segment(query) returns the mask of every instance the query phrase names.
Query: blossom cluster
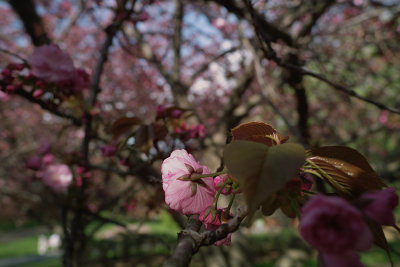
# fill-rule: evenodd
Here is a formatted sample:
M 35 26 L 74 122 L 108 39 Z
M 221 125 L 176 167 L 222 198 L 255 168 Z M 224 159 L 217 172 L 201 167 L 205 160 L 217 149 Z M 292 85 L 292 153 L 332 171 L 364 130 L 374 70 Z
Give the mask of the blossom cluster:
M 26 160 L 25 167 L 32 170 L 37 171 L 37 177 L 46 185 L 52 189 L 57 192 L 61 192 L 68 188 L 68 186 L 72 183 L 73 179 L 72 173 L 70 169 L 67 165 L 55 162 L 55 157 L 51 152 L 51 148 L 49 142 L 43 142 L 38 151 L 39 153 L 38 155 L 34 155 Z
M 0 90 L 8 94 L 12 94 L 26 87 L 32 94 L 33 98 L 41 98 L 46 92 L 50 92 L 62 99 L 64 95 L 66 97 L 78 94 L 90 86 L 90 78 L 87 72 L 83 69 L 75 67 L 69 54 L 62 50 L 54 44 L 40 46 L 34 49 L 27 62 L 21 63 L 15 63 L 9 64 L 6 68 L 1 71 Z
M 229 194 L 229 187 L 221 187 L 221 182 L 226 185 L 229 183 L 227 175 L 213 177 L 208 167 L 203 165 L 196 161 L 194 157 L 185 150 L 174 150 L 169 157 L 165 159 L 161 167 L 163 182 L 163 187 L 165 194 L 165 201 L 171 209 L 186 215 L 199 214 L 199 220 L 203 222 L 206 230 L 214 230 L 218 228 L 225 219 L 227 212 L 229 218 L 229 210 L 217 208 L 218 192 L 225 194 Z M 231 233 L 225 238 L 214 243 L 216 245 L 230 245 Z M 206 174 L 210 174 L 209 178 Z
M 157 108 L 157 114 L 156 119 L 161 119 L 164 121 L 168 121 L 172 132 L 174 132 L 181 141 L 187 141 L 191 139 L 195 139 L 202 138 L 206 135 L 206 130 L 205 126 L 201 124 L 189 125 L 183 120 L 183 116 L 186 110 L 174 107 L 167 107 L 163 105 L 159 105 Z

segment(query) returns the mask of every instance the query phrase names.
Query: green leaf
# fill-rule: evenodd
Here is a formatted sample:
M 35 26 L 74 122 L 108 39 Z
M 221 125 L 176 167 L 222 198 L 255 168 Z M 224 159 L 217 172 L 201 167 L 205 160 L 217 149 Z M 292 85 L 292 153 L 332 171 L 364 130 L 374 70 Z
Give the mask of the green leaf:
M 137 130 L 135 136 L 135 145 L 138 150 L 145 153 L 148 153 L 150 149 L 153 145 L 154 135 L 154 129 L 152 125 L 141 125 Z
M 367 191 L 380 189 L 384 186 L 383 182 L 371 167 L 368 162 L 358 151 L 348 147 L 338 146 L 328 146 L 310 150 L 308 161 L 310 161 L 318 167 L 315 171 L 319 172 L 340 194 L 353 195 L 357 196 Z
M 274 193 L 283 188 L 288 181 L 294 177 L 304 163 L 305 159 L 305 150 L 301 145 L 295 144 L 285 144 L 269 147 L 267 145 L 255 142 L 241 141 L 234 141 L 227 145 L 224 151 L 224 161 L 230 175 L 239 182 L 247 202 L 249 213 L 249 218 L 258 209 L 261 203 L 265 201 Z

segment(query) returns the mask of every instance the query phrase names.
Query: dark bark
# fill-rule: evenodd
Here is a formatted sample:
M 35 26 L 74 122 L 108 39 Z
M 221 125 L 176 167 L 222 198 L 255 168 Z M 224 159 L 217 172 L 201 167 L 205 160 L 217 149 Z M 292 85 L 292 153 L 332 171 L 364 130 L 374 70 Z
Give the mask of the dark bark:
M 18 15 L 22 21 L 24 25 L 26 31 L 30 37 L 34 46 L 38 46 L 51 43 L 50 39 L 47 35 L 44 25 L 40 17 L 36 12 L 35 3 L 31 0 L 10 0 L 9 2 L 14 10 Z

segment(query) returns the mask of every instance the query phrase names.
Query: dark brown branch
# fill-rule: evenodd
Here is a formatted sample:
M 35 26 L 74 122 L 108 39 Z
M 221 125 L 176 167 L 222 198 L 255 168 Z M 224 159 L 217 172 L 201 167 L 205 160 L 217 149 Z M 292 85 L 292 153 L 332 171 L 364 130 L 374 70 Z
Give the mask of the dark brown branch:
M 183 11 L 184 7 L 183 0 L 176 0 L 174 1 L 175 7 L 175 13 L 173 18 L 174 24 L 173 46 L 174 57 L 173 58 L 172 75 L 172 79 L 176 81 L 180 79 L 181 59 L 181 53 L 182 33 Z M 185 93 L 187 92 L 183 92 L 181 93 Z
M 276 26 L 267 21 L 263 15 L 255 11 L 254 17 L 257 22 L 264 31 L 270 41 L 273 42 L 280 40 L 289 46 L 295 47 L 297 46 L 291 36 L 287 33 Z M 247 17 L 246 16 L 245 8 L 237 6 L 233 0 L 204 0 L 207 2 L 214 2 L 226 8 L 230 12 L 242 19 Z
M 14 10 L 18 15 L 22 21 L 24 25 L 26 31 L 30 37 L 34 45 L 37 46 L 48 44 L 51 42 L 49 37 L 47 35 L 43 24 L 41 19 L 37 13 L 33 0 L 10 0 L 9 2 Z
M 377 107 L 382 110 L 386 110 L 393 113 L 400 114 L 400 109 L 389 107 L 381 103 L 360 95 L 356 92 L 353 90 L 332 81 L 325 77 L 324 75 L 312 72 L 300 67 L 285 63 L 280 62 L 282 63 L 278 63 L 279 66 L 289 69 L 293 69 L 299 72 L 303 75 L 305 75 L 313 77 L 317 79 L 326 83 L 335 89 L 353 97 L 354 97 L 363 101 L 374 105 Z
M 310 35 L 312 29 L 315 25 L 320 17 L 334 4 L 337 2 L 334 0 L 325 0 L 323 1 L 316 1 L 316 5 L 311 7 L 313 8 L 311 10 L 308 15 L 310 16 L 307 19 L 303 24 L 304 25 L 302 29 L 300 31 L 298 35 L 300 37 L 305 37 Z M 311 5 L 313 5 L 312 2 Z
M 175 250 L 173 256 L 169 260 L 164 263 L 164 267 L 174 266 L 175 267 L 181 267 L 188 266 L 191 260 L 192 256 L 198 249 L 197 245 L 194 239 L 189 235 L 185 234 L 184 235 L 182 231 L 178 236 L 178 242 Z M 197 215 L 191 215 L 188 220 L 184 231 L 191 231 L 197 233 L 200 229 L 202 224 L 199 220 Z
M 178 236 L 178 242 L 177 246 L 173 255 L 169 260 L 164 263 L 164 267 L 183 267 L 188 266 L 191 260 L 193 254 L 197 252 L 201 246 L 206 246 L 214 244 L 215 242 L 224 238 L 230 233 L 236 232 L 241 223 L 247 214 L 247 209 L 242 207 L 238 209 L 237 215 L 227 224 L 223 224 L 214 231 L 205 231 L 201 233 L 198 233 L 201 227 L 201 223 L 198 219 L 198 215 L 194 215 L 190 216 L 187 224 L 185 228 Z
M 20 89 L 16 91 L 16 94 L 28 100 L 33 103 L 38 104 L 42 109 L 46 110 L 55 115 L 59 117 L 71 120 L 74 125 L 77 126 L 81 126 L 82 124 L 82 120 L 73 116 L 62 112 L 53 107 L 49 106 L 49 104 L 39 99 L 34 98 L 32 94 L 22 89 Z
M 255 33 L 256 33 L 258 41 L 260 42 L 261 48 L 263 50 L 265 58 L 273 61 L 279 66 L 289 70 L 296 71 L 298 74 L 310 76 L 315 78 L 326 83 L 335 89 L 363 101 L 374 105 L 382 110 L 386 110 L 393 113 L 400 114 L 400 109 L 389 107 L 379 102 L 360 95 L 353 90 L 332 81 L 327 78 L 323 75 L 310 71 L 298 66 L 285 62 L 280 58 L 276 54 L 271 45 L 271 41 L 266 34 L 264 29 L 256 22 L 258 21 L 253 21 Z M 249 7 L 250 13 L 252 8 L 250 5 Z
M 233 52 L 239 49 L 239 47 L 233 47 L 229 49 L 224 51 L 217 55 L 216 55 L 210 59 L 205 63 L 192 75 L 190 83 L 191 83 L 196 80 L 198 76 L 209 68 L 210 64 L 214 62 L 228 54 Z

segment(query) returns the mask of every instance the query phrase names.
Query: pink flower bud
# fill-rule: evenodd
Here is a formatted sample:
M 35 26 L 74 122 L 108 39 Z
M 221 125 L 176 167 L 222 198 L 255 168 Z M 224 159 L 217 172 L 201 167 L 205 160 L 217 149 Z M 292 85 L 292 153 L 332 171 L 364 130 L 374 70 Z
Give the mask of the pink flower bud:
M 10 67 L 15 70 L 20 71 L 24 69 L 25 67 L 25 65 L 23 64 L 13 63 L 9 65 L 11 66 Z
M 36 156 L 31 156 L 26 162 L 25 167 L 29 169 L 35 170 L 39 170 L 41 168 L 42 164 L 42 159 L 38 156 L 34 155 Z
M 43 90 L 39 89 L 37 90 L 35 90 L 33 94 L 33 97 L 36 99 L 40 98 L 43 94 L 44 93 Z
M 222 210 L 220 209 L 217 210 L 212 206 L 207 208 L 200 214 L 199 219 L 200 221 L 206 224 L 212 224 L 217 226 L 221 225 L 221 216 Z
M 215 177 L 213 182 L 216 190 L 219 191 L 222 185 L 229 179 L 228 174 L 223 174 L 223 175 Z M 232 191 L 232 189 L 231 184 L 226 184 L 224 188 L 221 193 L 224 195 L 229 195 Z
M 158 105 L 157 108 L 157 117 L 162 118 L 166 116 L 166 107 L 163 105 Z
M 7 85 L 5 89 L 6 89 L 6 92 L 11 93 L 15 93 L 13 92 L 17 91 L 18 87 L 14 85 Z
M 55 159 L 54 155 L 50 153 L 48 153 L 44 155 L 42 159 L 43 163 L 43 164 L 47 165 L 53 163 Z
M 382 190 L 371 192 L 364 193 L 360 198 L 360 200 L 365 200 L 368 204 L 364 208 L 364 210 L 368 217 L 369 217 L 378 223 L 382 225 L 387 225 L 389 226 L 394 224 L 395 220 L 393 212 L 397 206 L 399 201 L 396 193 L 393 187 L 389 187 Z
M 46 140 L 42 142 L 38 150 L 42 155 L 50 153 L 51 149 L 51 143 Z
M 181 110 L 176 110 L 178 109 L 174 110 L 173 110 L 171 114 L 172 117 L 177 119 L 180 118 L 183 113 Z
M 110 157 L 114 156 L 117 150 L 117 146 L 113 145 L 103 145 L 101 148 L 102 155 L 105 157 Z
M 3 69 L 1 73 L 3 77 L 7 77 L 11 76 L 12 73 L 10 69 L 6 68 L 8 69 Z
M 82 174 L 85 173 L 86 170 L 85 169 L 83 166 L 81 166 L 77 168 L 77 172 L 78 174 Z

